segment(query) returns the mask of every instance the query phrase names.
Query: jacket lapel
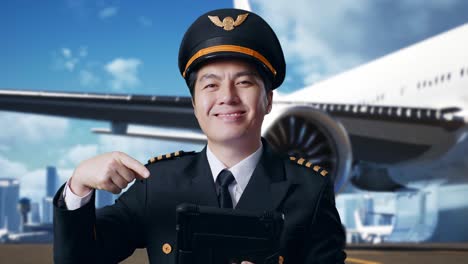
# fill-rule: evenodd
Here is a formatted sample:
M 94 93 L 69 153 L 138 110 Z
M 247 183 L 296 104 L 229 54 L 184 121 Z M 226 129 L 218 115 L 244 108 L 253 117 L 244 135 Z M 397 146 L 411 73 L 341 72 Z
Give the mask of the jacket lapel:
M 238 203 L 235 209 L 244 210 L 258 211 L 271 210 L 276 210 L 286 195 L 288 190 L 292 185 L 290 181 L 286 178 L 283 161 L 277 154 L 275 154 L 266 141 L 262 139 L 264 149 L 260 160 L 256 168 L 253 173 L 251 178 Z
M 218 207 L 218 203 L 215 186 L 212 175 L 207 158 L 206 153 L 206 145 L 205 148 L 198 154 L 193 163 L 193 166 L 190 166 L 190 172 L 188 172 L 194 176 L 191 179 L 191 184 L 189 192 L 190 192 L 193 199 L 197 204 L 201 205 Z

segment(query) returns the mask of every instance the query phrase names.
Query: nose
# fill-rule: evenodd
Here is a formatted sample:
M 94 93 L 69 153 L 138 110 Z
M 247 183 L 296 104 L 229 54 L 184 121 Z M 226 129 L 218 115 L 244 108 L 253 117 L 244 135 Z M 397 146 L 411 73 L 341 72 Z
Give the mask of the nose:
M 220 90 L 219 100 L 219 104 L 229 104 L 227 105 L 236 104 L 240 102 L 240 100 L 236 87 L 233 82 L 229 82 L 222 86 Z

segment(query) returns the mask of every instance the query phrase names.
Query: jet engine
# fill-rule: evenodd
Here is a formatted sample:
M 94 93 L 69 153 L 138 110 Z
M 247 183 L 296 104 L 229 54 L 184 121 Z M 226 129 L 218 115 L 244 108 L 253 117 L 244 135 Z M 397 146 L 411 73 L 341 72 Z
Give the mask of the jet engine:
M 327 114 L 315 108 L 307 106 L 287 107 L 280 108 L 275 105 L 275 112 L 268 115 L 274 119 L 266 120 L 262 135 L 273 147 L 278 152 L 286 153 L 291 156 L 301 157 L 315 165 L 318 165 L 327 170 L 334 181 L 336 193 L 340 192 L 345 183 L 349 182 L 351 175 L 352 154 L 351 145 L 348 135 L 343 126 L 337 121 Z

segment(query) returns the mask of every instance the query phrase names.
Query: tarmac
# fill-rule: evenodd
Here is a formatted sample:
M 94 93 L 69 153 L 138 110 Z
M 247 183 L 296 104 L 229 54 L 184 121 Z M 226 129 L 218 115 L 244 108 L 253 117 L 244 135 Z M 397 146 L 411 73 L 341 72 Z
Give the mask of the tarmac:
M 437 264 L 435 263 L 449 264 L 468 263 L 468 244 L 457 244 L 452 243 L 448 244 L 394 244 L 372 245 L 348 245 L 346 251 L 348 255 L 346 262 L 348 264 L 390 264 L 394 263 L 403 264 L 418 263 Z
M 346 264 L 389 264 L 393 263 L 398 264 L 414 263 L 439 264 L 449 264 L 468 263 L 468 244 L 396 244 L 374 245 L 349 245 L 346 250 L 347 255 Z M 32 263 L 43 264 L 53 263 L 52 250 L 52 245 L 48 244 L 0 244 L 0 263 L 28 264 Z M 131 257 L 120 263 L 127 264 L 139 264 L 148 263 L 148 261 L 145 250 L 137 250 Z

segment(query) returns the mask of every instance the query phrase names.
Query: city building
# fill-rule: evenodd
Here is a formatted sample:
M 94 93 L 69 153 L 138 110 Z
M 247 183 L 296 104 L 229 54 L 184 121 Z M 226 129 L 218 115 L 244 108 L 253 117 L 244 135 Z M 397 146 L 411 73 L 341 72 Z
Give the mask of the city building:
M 17 179 L 3 178 L 0 181 L 0 228 L 6 228 L 10 232 L 18 232 L 20 227 L 20 215 L 17 209 L 17 203 L 19 199 L 19 182 Z
M 58 188 L 58 176 L 57 172 L 56 167 L 52 166 L 48 166 L 47 168 L 46 181 L 46 197 L 53 197 Z

